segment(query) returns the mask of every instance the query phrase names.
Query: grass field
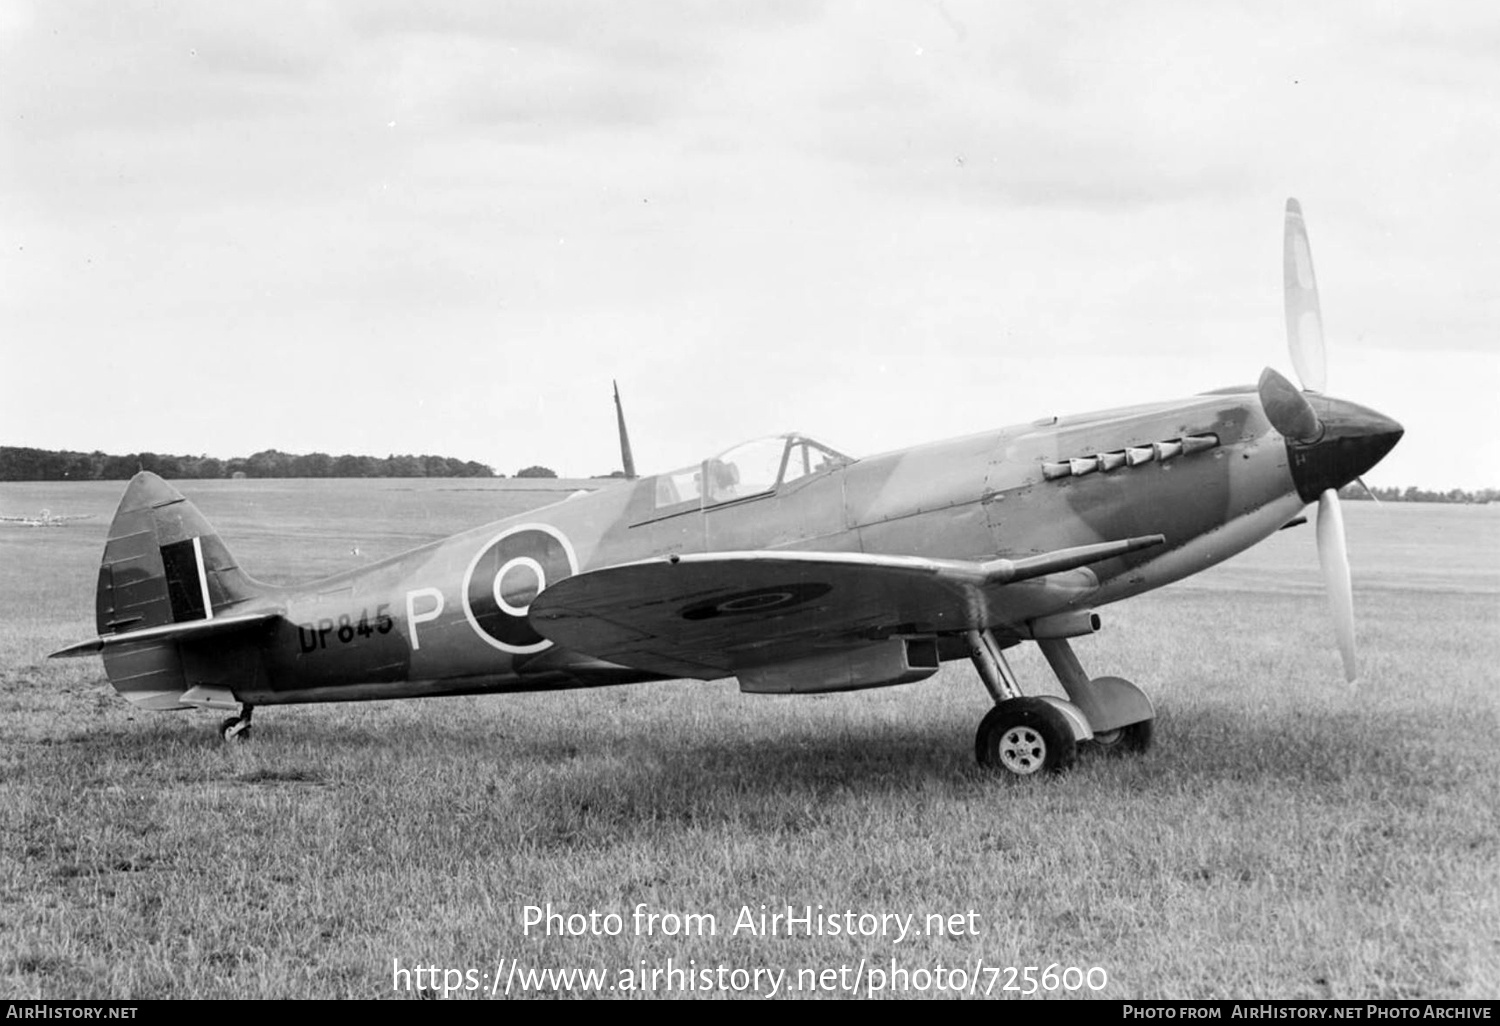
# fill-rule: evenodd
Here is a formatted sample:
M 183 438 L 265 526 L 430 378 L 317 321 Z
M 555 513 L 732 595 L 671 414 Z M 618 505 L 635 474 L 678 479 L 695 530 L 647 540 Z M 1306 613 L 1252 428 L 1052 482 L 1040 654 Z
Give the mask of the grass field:
M 822 697 L 742 696 L 732 683 L 670 683 L 569 693 L 259 709 L 253 742 L 225 746 L 209 713 L 140 714 L 112 692 L 97 660 L 46 661 L 45 653 L 92 634 L 95 569 L 121 484 L 0 485 L 0 513 L 82 512 L 97 518 L 63 529 L 0 528 L 0 990 L 5 997 L 394 997 L 393 964 L 470 971 L 605 969 L 605 986 L 669 967 L 786 970 L 779 994 L 807 994 L 817 971 L 887 971 L 888 996 L 942 993 L 933 969 L 1067 965 L 1104 970 L 1103 997 L 1500 997 L 1500 509 L 1346 503 L 1364 677 L 1356 693 L 1343 684 L 1309 526 L 1284 532 L 1229 565 L 1104 612 L 1105 632 L 1076 646 L 1088 670 L 1133 678 L 1158 703 L 1157 746 L 1140 760 L 1088 759 L 1063 778 L 1016 783 L 976 769 L 971 740 L 988 698 L 967 663 L 909 687 Z M 505 481 L 182 482 L 251 573 L 275 582 L 328 573 L 558 497 Z M 868 913 L 974 914 L 961 935 L 765 937 L 731 930 L 740 908 Z M 620 936 L 540 936 L 523 932 L 524 908 L 549 904 L 562 913 L 621 913 Z M 715 935 L 637 935 L 630 913 L 641 902 L 652 912 L 715 915 Z M 1044 661 L 1032 651 L 1013 659 L 1028 686 L 1054 691 Z M 1024 978 L 980 971 L 976 990 L 1009 997 Z M 543 992 L 593 994 L 579 981 Z

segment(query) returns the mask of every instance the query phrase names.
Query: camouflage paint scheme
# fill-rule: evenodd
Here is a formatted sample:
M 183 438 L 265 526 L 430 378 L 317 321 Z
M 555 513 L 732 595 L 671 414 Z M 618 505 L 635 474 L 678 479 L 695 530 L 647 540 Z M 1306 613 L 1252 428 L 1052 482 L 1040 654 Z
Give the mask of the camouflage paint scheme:
M 586 494 L 300 588 L 271 588 L 248 578 L 196 509 L 161 479 L 142 473 L 131 482 L 110 530 L 97 591 L 98 636 L 55 655 L 102 653 L 110 680 L 127 698 L 148 708 L 238 708 L 219 728 L 226 739 L 246 737 L 254 705 L 598 686 L 662 678 L 737 679 L 742 690 L 761 693 L 840 691 L 920 681 L 951 659 L 969 657 L 994 703 L 975 733 L 977 762 L 1021 777 L 1067 769 L 1081 744 L 1120 754 L 1147 750 L 1156 713 L 1145 693 L 1124 678 L 1088 676 L 1067 641 L 1100 627 L 1096 609 L 1200 572 L 1286 527 L 1316 501 L 1318 549 L 1347 680 L 1357 678 L 1352 588 L 1337 489 L 1373 466 L 1401 439 L 1402 427 L 1375 411 L 1325 396 L 1326 357 L 1311 253 L 1299 203 L 1286 206 L 1283 263 L 1288 343 L 1303 389 L 1268 367 L 1256 386 L 988 432 L 856 461 L 797 434 L 751 442 L 690 467 Z M 1026 695 L 1003 650 L 1028 640 L 1037 644 L 1068 696 Z M 622 460 L 630 477 L 634 466 L 620 410 Z
M 194 506 L 159 477 L 143 472 L 130 482 L 109 533 L 97 593 L 98 636 L 58 655 L 103 654 L 109 678 L 122 695 L 150 709 L 207 708 L 587 687 L 670 677 L 739 677 L 747 690 L 839 690 L 921 679 L 941 660 L 970 657 L 965 632 L 988 630 L 998 646 L 1092 631 L 1094 609 L 1179 580 L 1243 551 L 1286 525 L 1324 490 L 1345 484 L 1377 462 L 1401 437 L 1398 424 L 1349 402 L 1309 396 L 1326 428 L 1315 442 L 1288 441 L 1270 425 L 1255 387 L 1034 423 L 855 460 L 832 455 L 825 466 L 752 495 L 659 506 L 668 474 L 629 481 L 476 529 L 360 569 L 297 587 L 273 587 L 251 580 Z M 909 672 L 892 672 L 887 655 L 892 638 L 904 646 Z M 813 452 L 811 441 L 791 434 L 787 451 Z M 1087 546 L 1127 542 L 1103 557 Z M 718 470 L 707 460 L 697 471 L 705 483 Z

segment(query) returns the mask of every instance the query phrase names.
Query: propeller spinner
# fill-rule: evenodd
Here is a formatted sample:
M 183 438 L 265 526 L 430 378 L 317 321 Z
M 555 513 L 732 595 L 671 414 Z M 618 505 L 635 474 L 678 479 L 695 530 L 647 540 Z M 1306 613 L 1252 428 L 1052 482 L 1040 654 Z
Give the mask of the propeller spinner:
M 1304 502 L 1318 501 L 1317 536 L 1319 559 L 1334 615 L 1335 628 L 1347 680 L 1352 684 L 1357 678 L 1352 590 L 1342 514 L 1337 492 L 1340 487 L 1359 478 L 1389 452 L 1404 434 L 1400 424 L 1377 412 L 1347 401 L 1324 397 L 1327 373 L 1320 308 L 1308 239 L 1300 205 L 1295 199 L 1287 200 L 1284 245 L 1285 310 L 1289 348 L 1303 391 L 1271 368 L 1264 370 L 1258 386 L 1260 401 L 1272 426 L 1286 438 L 1292 477 Z

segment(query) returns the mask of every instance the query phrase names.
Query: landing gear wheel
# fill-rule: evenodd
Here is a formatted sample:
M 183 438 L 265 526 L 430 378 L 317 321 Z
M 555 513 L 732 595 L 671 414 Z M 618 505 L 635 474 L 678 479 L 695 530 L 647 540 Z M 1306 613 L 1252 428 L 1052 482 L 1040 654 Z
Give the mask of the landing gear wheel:
M 1154 720 L 1145 720 L 1114 730 L 1095 734 L 1092 745 L 1095 750 L 1112 757 L 1144 754 L 1152 744 Z
M 1077 747 L 1072 730 L 1065 716 L 1050 703 L 1040 698 L 1020 697 L 998 703 L 982 720 L 976 736 L 976 759 L 983 767 L 1005 770 L 1018 777 L 1061 773 L 1073 763 Z
M 220 725 L 219 730 L 222 739 L 227 742 L 241 742 L 249 739 L 252 725 L 251 720 L 254 707 L 246 705 L 240 715 L 223 720 Z

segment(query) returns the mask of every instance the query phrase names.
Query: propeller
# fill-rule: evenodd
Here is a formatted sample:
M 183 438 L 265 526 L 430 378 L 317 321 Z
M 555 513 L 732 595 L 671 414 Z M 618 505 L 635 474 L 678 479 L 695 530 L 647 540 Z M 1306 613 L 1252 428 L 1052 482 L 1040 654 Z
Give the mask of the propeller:
M 1288 199 L 1285 214 L 1284 259 L 1285 312 L 1288 341 L 1294 366 L 1304 389 L 1318 394 L 1326 391 L 1327 369 L 1320 308 L 1309 242 L 1300 205 L 1295 198 Z
M 1337 490 L 1369 470 L 1395 446 L 1405 432 L 1401 425 L 1383 414 L 1348 401 L 1325 396 L 1327 369 L 1320 309 L 1311 253 L 1301 208 L 1294 198 L 1286 205 L 1284 251 L 1285 313 L 1289 348 L 1302 388 L 1268 367 L 1261 376 L 1257 391 L 1268 421 L 1286 440 L 1289 470 L 1303 503 L 1318 503 L 1316 532 L 1319 560 L 1332 607 L 1335 628 L 1346 677 L 1352 685 L 1357 676 L 1352 590 L 1344 527 Z
M 1358 675 L 1355 646 L 1355 628 L 1352 586 L 1341 506 L 1335 490 L 1329 489 L 1320 494 L 1316 527 L 1317 545 L 1320 563 L 1335 621 L 1335 630 L 1347 681 L 1353 685 Z
M 1286 204 L 1284 242 L 1285 317 L 1290 354 L 1304 391 L 1299 391 L 1283 376 L 1268 367 L 1261 376 L 1259 394 L 1268 419 L 1279 432 L 1294 442 L 1311 445 L 1323 438 L 1326 429 L 1305 392 L 1318 394 L 1326 391 L 1327 365 L 1319 301 L 1310 247 L 1300 204 L 1291 198 Z M 1335 486 L 1319 491 L 1316 533 L 1319 560 L 1334 619 L 1335 631 L 1347 682 L 1352 683 L 1358 678 L 1351 576 L 1341 507 Z

